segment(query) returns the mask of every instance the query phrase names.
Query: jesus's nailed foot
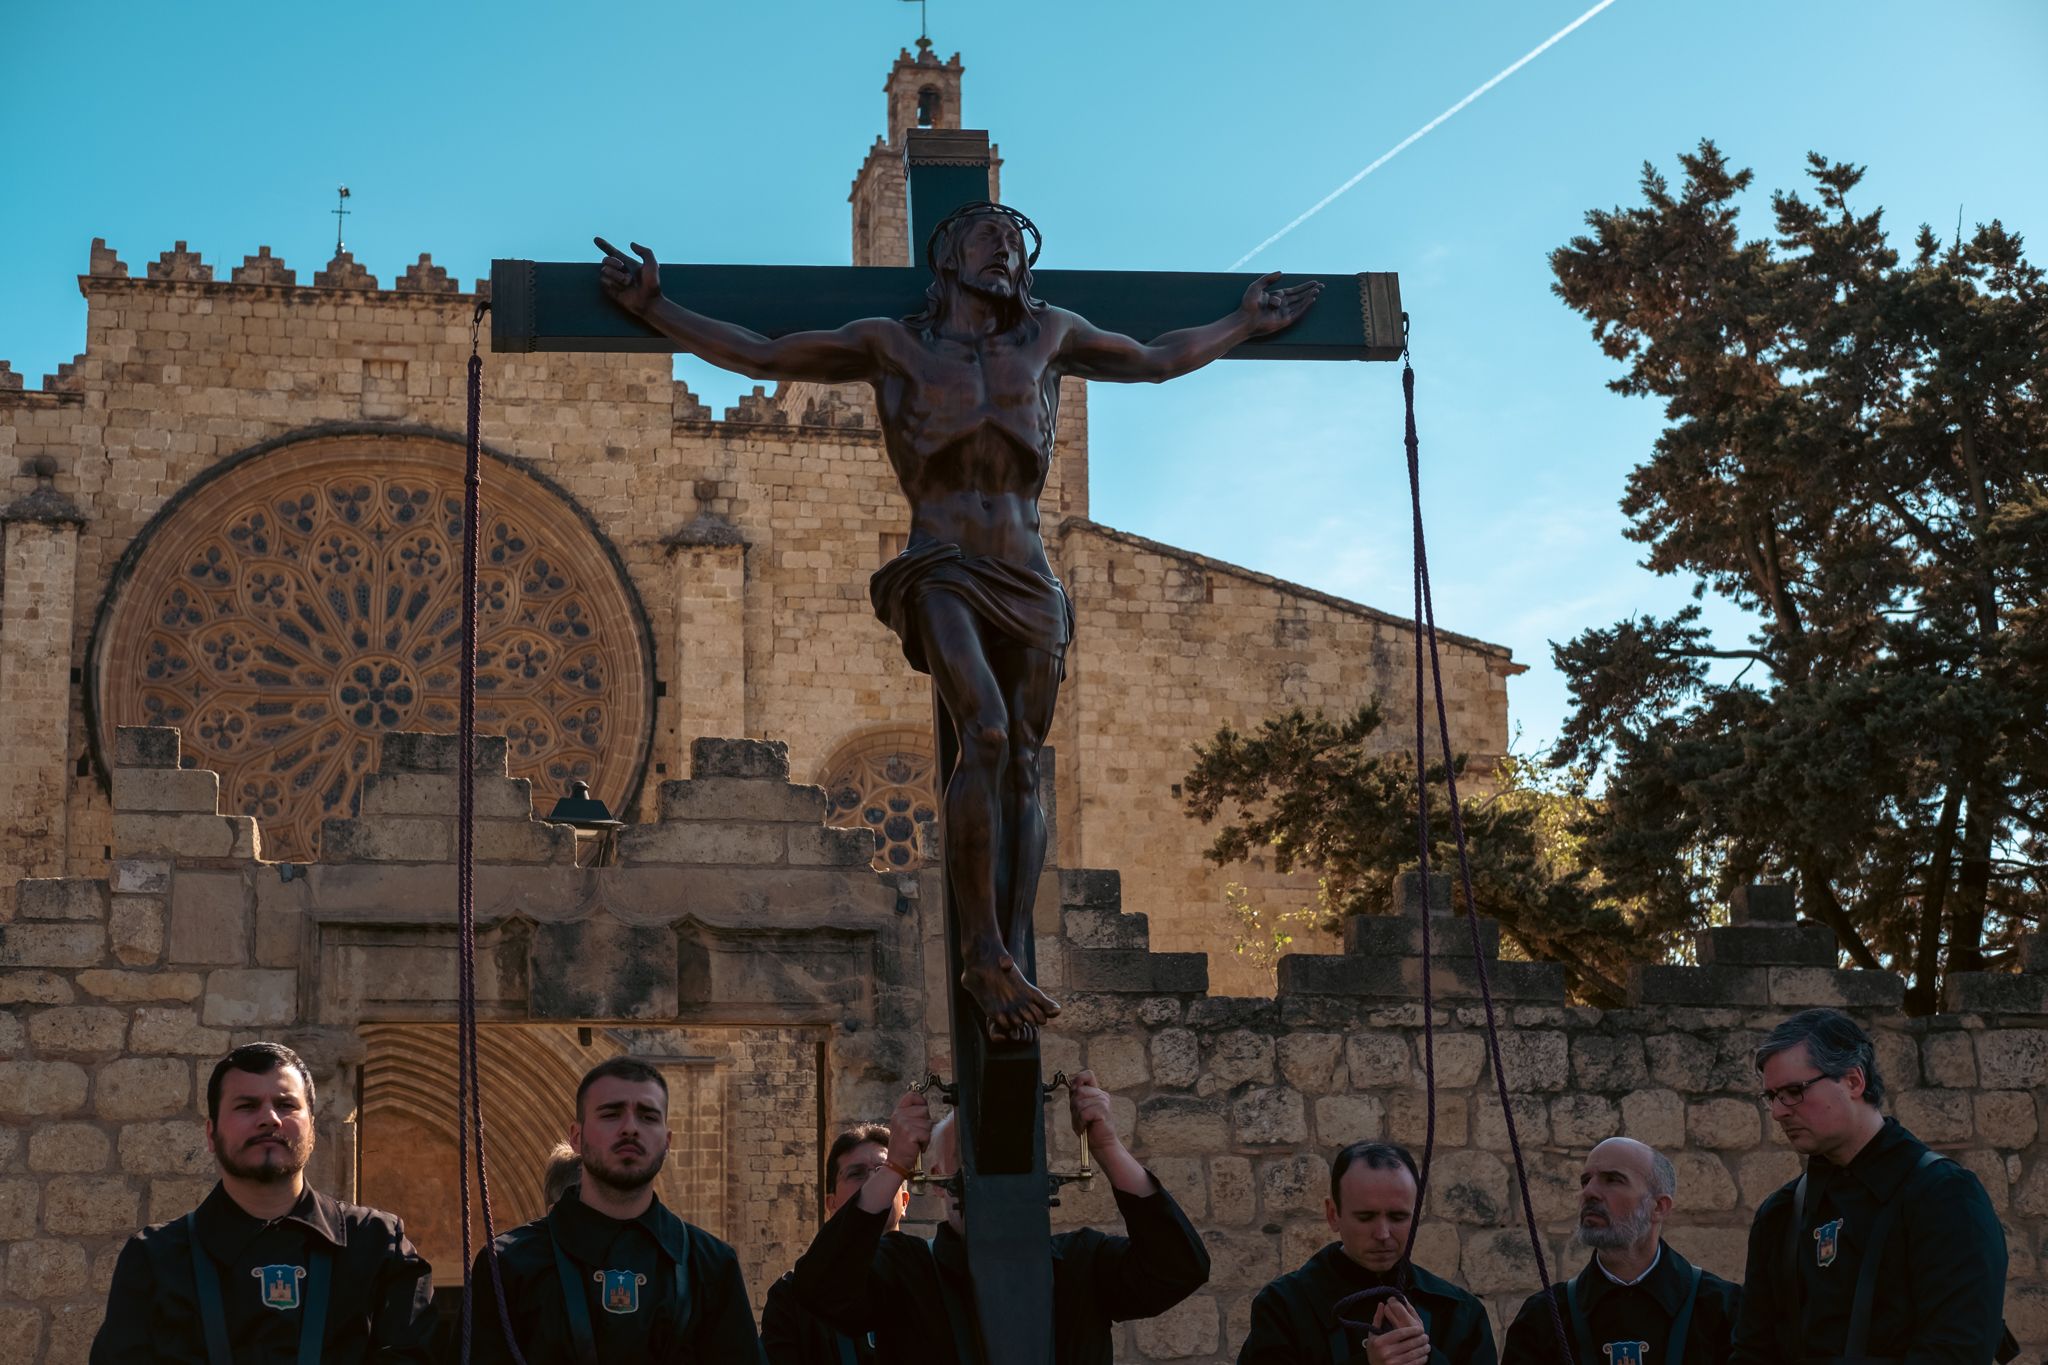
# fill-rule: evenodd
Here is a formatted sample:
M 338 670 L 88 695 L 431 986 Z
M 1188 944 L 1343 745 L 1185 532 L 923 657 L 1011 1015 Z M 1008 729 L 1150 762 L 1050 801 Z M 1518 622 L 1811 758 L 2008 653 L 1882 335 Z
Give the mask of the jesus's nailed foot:
M 998 951 L 986 957 L 972 956 L 962 971 L 961 984 L 980 1008 L 986 1021 L 990 1040 L 998 1042 L 1028 1042 L 1036 1036 L 1038 1028 L 1060 1012 L 1060 1005 L 1025 978 L 1010 955 Z

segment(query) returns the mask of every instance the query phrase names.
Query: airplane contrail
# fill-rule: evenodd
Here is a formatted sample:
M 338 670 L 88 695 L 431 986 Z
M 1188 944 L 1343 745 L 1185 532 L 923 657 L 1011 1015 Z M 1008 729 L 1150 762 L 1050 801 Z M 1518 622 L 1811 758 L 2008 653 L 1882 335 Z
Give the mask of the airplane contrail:
M 1592 7 L 1397 144 L 1283 227 L 1232 263 L 1229 269 L 1234 271 L 1288 234 L 1423 137 L 1454 116 L 1538 56 L 1617 1 L 1600 0 Z

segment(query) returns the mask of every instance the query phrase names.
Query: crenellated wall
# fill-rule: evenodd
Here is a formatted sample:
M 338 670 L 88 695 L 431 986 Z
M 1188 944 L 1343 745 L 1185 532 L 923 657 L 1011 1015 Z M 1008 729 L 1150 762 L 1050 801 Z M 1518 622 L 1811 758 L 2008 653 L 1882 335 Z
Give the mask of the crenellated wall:
M 393 735 L 357 818 L 336 822 L 318 865 L 265 863 L 250 818 L 219 813 L 213 774 L 180 767 L 176 732 L 124 729 L 117 744 L 110 877 L 25 881 L 0 947 L 0 1360 L 82 1362 L 120 1242 L 137 1224 L 177 1216 L 208 1187 L 197 1113 L 208 1066 L 233 1041 L 280 1036 L 308 1056 L 320 1085 L 320 1185 L 377 1199 L 378 1141 L 416 1140 L 422 1164 L 453 1160 L 432 1139 L 447 1126 L 430 1059 L 395 1068 L 410 1080 L 355 1108 L 389 1051 L 453 1019 L 455 747 L 447 736 Z M 790 782 L 783 745 L 700 740 L 689 779 L 660 787 L 655 820 L 622 831 L 610 866 L 578 867 L 568 831 L 532 821 L 526 784 L 505 778 L 503 740 L 479 744 L 478 996 L 494 1077 L 540 1092 L 587 1058 L 632 1050 L 677 1077 L 677 1204 L 721 1215 L 757 1297 L 816 1229 L 819 1138 L 846 1121 L 884 1116 L 904 1082 L 946 1065 L 937 873 L 874 874 L 865 833 L 821 828 L 822 791 Z M 1622 1132 L 1663 1149 L 1680 1175 L 1672 1242 L 1715 1271 L 1739 1278 L 1750 1212 L 1797 1167 L 1756 1103 L 1750 1051 L 1777 1019 L 1809 1004 L 1846 1007 L 1873 1031 L 1899 1119 L 1979 1174 L 2006 1224 L 2012 1267 L 2007 1317 L 2034 1360 L 2048 1341 L 2048 1165 L 2040 1157 L 2041 1108 L 2048 1086 L 2048 954 L 2031 941 L 2025 972 L 1956 980 L 1952 1015 L 1906 1020 L 1895 977 L 1840 969 L 1780 888 L 1755 887 L 1699 946 L 1702 965 L 1638 971 L 1626 1010 L 1569 1008 L 1555 966 L 1489 959 L 1509 1088 L 1551 1266 L 1567 1268 L 1577 1165 L 1592 1142 Z M 1047 1070 L 1090 1067 L 1113 1093 L 1119 1128 L 1202 1229 L 1215 1263 L 1211 1284 L 1164 1318 L 1118 1328 L 1119 1360 L 1220 1362 L 1233 1358 L 1256 1288 L 1327 1241 L 1320 1210 L 1333 1148 L 1364 1136 L 1420 1144 L 1427 1115 L 1422 1094 L 1421 915 L 1431 913 L 1437 947 L 1470 940 L 1411 877 L 1391 914 L 1352 922 L 1341 954 L 1288 958 L 1274 999 L 1212 997 L 1202 954 L 1151 951 L 1147 918 L 1125 912 L 1116 872 L 1050 869 L 1038 906 L 1040 978 L 1066 1008 L 1043 1042 Z M 1419 1258 L 1509 1313 L 1534 1284 L 1470 961 L 1440 961 L 1433 975 L 1438 1143 Z M 1114 1219 L 1107 1188 L 1065 1189 L 1057 1225 Z M 545 1095 L 502 1126 L 538 1137 L 550 1120 Z M 1073 1165 L 1073 1137 L 1053 1124 L 1052 1165 Z M 418 1179 L 380 1186 L 395 1203 L 433 1187 Z M 506 1189 L 534 1173 L 498 1165 Z
M 0 813 L 0 866 L 18 874 L 103 875 L 112 845 L 103 730 L 87 713 L 97 678 L 91 646 L 136 557 L 166 543 L 197 544 L 211 531 L 190 518 L 312 452 L 356 444 L 363 469 L 388 468 L 391 449 L 458 479 L 471 320 L 476 302 L 424 254 L 387 288 L 345 252 L 311 278 L 262 249 L 223 272 L 180 242 L 139 272 L 95 241 L 86 272 L 87 352 L 37 391 L 0 384 L 0 523 L 8 607 L 0 615 L 0 673 L 26 680 Z M 875 736 L 928 730 L 930 689 L 871 611 L 868 575 L 903 543 L 908 514 L 866 395 L 856 387 L 795 384 L 745 397 L 718 421 L 656 355 L 486 354 L 482 438 L 592 532 L 589 566 L 621 576 L 644 609 L 652 696 L 645 779 L 633 804 L 623 775 L 604 799 L 649 818 L 659 781 L 687 775 L 692 739 L 740 733 L 787 741 L 798 775 L 820 781 L 837 756 Z M 1163 946 L 1208 950 L 1219 980 L 1238 992 L 1270 990 L 1270 978 L 1233 960 L 1223 882 L 1262 880 L 1255 867 L 1221 872 L 1200 861 L 1204 833 L 1181 817 L 1173 790 L 1189 763 L 1188 745 L 1226 722 L 1246 728 L 1291 703 L 1341 710 L 1400 690 L 1407 628 L 1385 614 L 1190 552 L 1124 535 L 1089 520 L 1086 385 L 1067 379 L 1043 508 L 1050 555 L 1075 596 L 1080 622 L 1059 715 L 1069 811 L 1067 859 L 1126 868 L 1132 905 L 1153 915 Z M 1497 754 L 1507 743 L 1504 679 L 1519 667 L 1497 646 L 1454 638 L 1446 655 L 1456 741 L 1468 753 Z

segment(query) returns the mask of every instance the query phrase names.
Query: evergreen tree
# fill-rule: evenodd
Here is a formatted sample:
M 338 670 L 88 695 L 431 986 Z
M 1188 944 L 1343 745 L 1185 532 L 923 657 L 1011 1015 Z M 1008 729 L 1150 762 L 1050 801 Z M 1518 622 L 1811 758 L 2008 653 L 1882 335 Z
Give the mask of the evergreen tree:
M 1205 856 L 1224 867 L 1265 855 L 1278 873 L 1315 872 L 1320 882 L 1314 905 L 1277 911 L 1239 894 L 1232 901 L 1240 916 L 1271 934 L 1305 921 L 1332 932 L 1350 915 L 1381 912 L 1390 904 L 1395 877 L 1418 861 L 1413 757 L 1387 749 L 1379 707 L 1369 705 L 1339 720 L 1297 709 L 1269 719 L 1248 736 L 1226 726 L 1196 752 L 1196 763 L 1183 782 L 1185 810 L 1202 823 L 1224 822 Z M 1618 901 L 1583 864 L 1577 831 L 1587 803 L 1572 774 L 1556 774 L 1511 756 L 1484 785 L 1457 759 L 1477 910 L 1499 920 L 1510 946 L 1526 957 L 1562 963 L 1575 998 L 1607 1006 L 1623 1004 L 1629 963 L 1668 959 L 1684 923 Z M 1457 865 L 1443 769 L 1429 771 L 1432 869 L 1456 875 Z M 1447 957 L 1470 951 L 1463 940 L 1436 945 Z
M 1774 194 L 1772 239 L 1742 239 L 1736 202 L 1752 181 L 1710 142 L 1682 158 L 1682 189 L 1646 165 L 1640 206 L 1589 213 L 1589 231 L 1552 254 L 1558 295 L 1591 322 L 1600 347 L 1626 368 L 1613 390 L 1663 400 L 1668 425 L 1630 477 L 1623 505 L 1650 567 L 1750 613 L 1755 629 L 1738 642 L 1709 630 L 1698 607 L 1587 631 L 1553 650 L 1574 701 L 1555 759 L 1604 773 L 1604 799 L 1586 812 L 1584 853 L 1614 894 L 1640 902 L 1658 922 L 1701 922 L 1734 885 L 1766 877 L 1791 880 L 1805 911 L 1830 926 L 1851 962 L 1905 974 L 1911 1010 L 1935 1009 L 1945 974 L 1999 966 L 2048 907 L 2048 402 L 2043 402 L 2048 296 L 2019 239 L 1995 221 L 1944 245 L 1924 226 L 1907 261 L 1889 244 L 1879 210 L 1859 215 L 1849 203 L 1863 169 L 1810 156 L 1810 192 Z

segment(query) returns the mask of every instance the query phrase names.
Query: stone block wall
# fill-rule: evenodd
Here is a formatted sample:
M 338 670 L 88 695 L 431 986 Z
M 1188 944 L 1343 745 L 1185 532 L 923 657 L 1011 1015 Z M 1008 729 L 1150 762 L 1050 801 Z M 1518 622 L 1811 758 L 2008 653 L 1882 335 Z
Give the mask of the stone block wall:
M 310 868 L 263 862 L 250 820 L 216 813 L 212 774 L 180 768 L 174 731 L 121 732 L 111 877 L 23 881 L 0 949 L 0 1359 L 60 1365 L 83 1361 L 119 1245 L 137 1225 L 178 1216 L 212 1183 L 198 1123 L 207 1068 L 233 1042 L 279 1036 L 306 1054 L 320 1085 L 317 1184 L 355 1194 L 358 1080 L 377 1030 L 452 1019 L 455 972 L 452 839 L 456 751 L 447 736 L 395 736 L 358 816 Z M 937 874 L 876 875 L 864 832 L 821 829 L 822 792 L 790 781 L 784 747 L 755 741 L 697 743 L 690 777 L 658 791 L 659 820 L 621 833 L 613 866 L 580 867 L 564 832 L 532 821 L 497 740 L 479 745 L 478 1010 L 487 1028 L 603 1029 L 609 1047 L 721 1072 L 724 1139 L 690 1130 L 697 1162 L 723 1171 L 726 1221 L 757 1297 L 817 1227 L 819 1135 L 887 1112 L 905 1082 L 947 1067 Z M 1579 1161 L 1599 1138 L 1622 1132 L 1665 1150 L 1680 1174 L 1673 1244 L 1717 1272 L 1740 1277 L 1750 1214 L 1798 1165 L 1757 1104 L 1750 1052 L 1771 1024 L 1809 1004 L 1846 1006 L 1874 1032 L 1899 1119 L 1981 1177 L 2005 1223 L 2011 1253 L 2008 1320 L 2031 1352 L 2048 1346 L 2048 1174 L 2039 1135 L 2048 1082 L 2048 975 L 2037 970 L 1953 981 L 1951 1014 L 1905 1020 L 1896 978 L 1833 968 L 1781 890 L 1755 888 L 1700 946 L 1701 965 L 1639 971 L 1628 1009 L 1568 1008 L 1555 966 L 1492 959 L 1498 929 L 1482 925 L 1512 1112 L 1528 1159 L 1537 1223 L 1554 1274 L 1579 1264 L 1568 1244 Z M 1153 951 L 1147 916 L 1125 912 L 1117 873 L 1049 868 L 1037 911 L 1039 978 L 1066 1006 L 1043 1046 L 1046 1070 L 1091 1067 L 1114 1095 L 1119 1128 L 1195 1219 L 1215 1262 L 1211 1284 L 1164 1318 L 1118 1328 L 1119 1360 L 1221 1362 L 1234 1358 L 1256 1289 L 1330 1240 L 1321 1213 L 1332 1150 L 1363 1136 L 1421 1145 L 1426 1128 L 1420 916 L 1433 914 L 1436 944 L 1469 942 L 1438 885 L 1348 929 L 1343 952 L 1287 958 L 1273 999 L 1212 994 L 1202 953 Z M 1437 1148 L 1419 1259 L 1484 1296 L 1499 1321 L 1535 1286 L 1472 962 L 1440 959 L 1432 973 Z M 1065 1189 L 1055 1225 L 1114 1221 L 1107 1183 Z M 1074 1165 L 1074 1139 L 1055 1115 L 1048 1124 L 1054 1168 Z

